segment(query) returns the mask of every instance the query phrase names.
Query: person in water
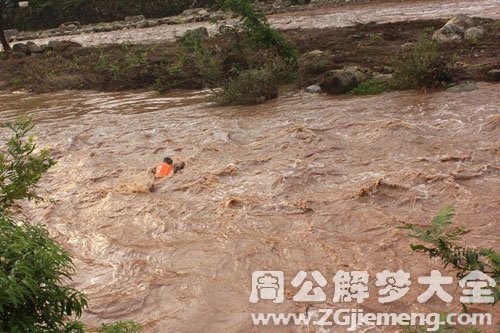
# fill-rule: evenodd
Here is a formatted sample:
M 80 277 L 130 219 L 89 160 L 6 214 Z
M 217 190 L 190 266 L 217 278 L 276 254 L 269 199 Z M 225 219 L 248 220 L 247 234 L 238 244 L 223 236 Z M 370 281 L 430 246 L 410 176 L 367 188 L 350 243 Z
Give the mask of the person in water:
M 160 163 L 157 167 L 152 170 L 154 172 L 155 178 L 161 178 L 170 176 L 175 173 L 176 173 L 184 168 L 184 164 L 183 162 L 174 164 L 172 158 L 168 157 L 165 157 L 162 163 Z

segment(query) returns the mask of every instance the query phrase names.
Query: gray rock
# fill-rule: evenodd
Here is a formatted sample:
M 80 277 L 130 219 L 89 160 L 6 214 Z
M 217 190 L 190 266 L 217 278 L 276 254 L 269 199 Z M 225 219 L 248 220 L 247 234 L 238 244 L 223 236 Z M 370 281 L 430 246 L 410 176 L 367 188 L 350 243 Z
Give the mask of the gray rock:
M 321 87 L 318 85 L 312 85 L 308 86 L 305 90 L 306 93 L 320 93 L 321 91 Z
M 144 21 L 146 19 L 144 15 L 138 15 L 134 16 L 129 16 L 125 17 L 124 21 L 127 22 L 131 23 L 135 22 Z
M 43 49 L 38 45 L 31 41 L 26 44 L 27 48 L 28 46 L 29 53 L 43 53 Z
M 445 26 L 438 30 L 433 34 L 432 39 L 438 42 L 445 43 L 456 42 L 461 41 L 464 35 L 464 29 L 461 27 L 457 25 L 453 24 L 446 24 Z
M 489 71 L 487 72 L 489 73 L 487 73 L 489 77 L 497 81 L 500 81 L 500 69 L 493 69 Z
M 353 89 L 359 85 L 359 84 L 367 79 L 366 75 L 360 71 L 358 67 L 352 67 L 341 70 L 333 70 L 326 72 L 320 85 L 322 90 L 330 94 L 342 94 L 347 92 Z
M 0 81 L 0 90 L 6 89 L 9 85 L 8 82 L 4 81 Z
M 479 26 L 475 27 L 472 27 L 466 30 L 464 36 L 465 39 L 468 40 L 472 41 L 476 41 L 482 38 L 484 34 L 484 31 L 483 27 Z
M 451 24 L 456 25 L 460 27 L 465 30 L 466 29 L 475 25 L 473 19 L 466 15 L 462 14 L 459 14 L 454 16 L 445 24 L 447 25 Z
M 25 55 L 29 55 L 29 49 L 27 45 L 23 43 L 17 43 L 13 45 L 12 49 L 14 53 L 18 53 L 19 57 L 21 54 Z
M 447 89 L 447 90 L 445 91 L 458 93 L 463 92 L 467 92 L 477 90 L 479 89 L 478 85 L 474 82 L 470 82 L 468 83 L 464 83 L 453 86 Z

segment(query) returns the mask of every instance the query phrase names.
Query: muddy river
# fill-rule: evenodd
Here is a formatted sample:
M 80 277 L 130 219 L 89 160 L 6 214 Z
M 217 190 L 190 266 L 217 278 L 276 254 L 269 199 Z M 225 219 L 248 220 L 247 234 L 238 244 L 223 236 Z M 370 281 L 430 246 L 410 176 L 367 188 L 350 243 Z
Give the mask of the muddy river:
M 42 186 L 57 203 L 32 207 L 30 217 L 47 225 L 52 235 L 73 254 L 77 270 L 74 285 L 89 295 L 90 307 L 82 320 L 90 324 L 132 318 L 144 324 L 146 332 L 343 332 L 342 327 L 253 327 L 250 312 L 302 312 L 317 308 L 360 308 L 367 312 L 460 312 L 458 281 L 445 289 L 455 297 L 450 306 L 435 297 L 422 305 L 415 300 L 427 288 L 417 283 L 417 277 L 429 274 L 432 268 L 454 277 L 454 272 L 441 269 L 441 263 L 411 252 L 407 236 L 395 227 L 405 222 L 426 224 L 439 209 L 451 203 L 457 206 L 456 222 L 473 230 L 464 238 L 467 244 L 499 248 L 500 130 L 500 85 L 481 84 L 478 91 L 459 93 L 437 93 L 395 92 L 367 98 L 337 97 L 291 93 L 268 103 L 250 107 L 213 107 L 205 99 L 209 92 L 175 93 L 159 96 L 151 92 L 100 93 L 94 92 L 66 92 L 37 95 L 26 93 L 0 93 L 1 121 L 8 120 L 21 113 L 36 113 L 36 137 L 41 146 L 49 147 L 58 162 L 43 179 Z M 362 303 L 333 303 L 333 277 L 338 270 L 369 272 L 370 297 Z M 279 305 L 267 300 L 249 303 L 253 271 L 283 271 L 285 279 L 285 300 Z M 384 270 L 410 272 L 413 286 L 405 297 L 391 303 L 378 303 L 375 274 Z M 320 271 L 327 281 L 325 302 L 293 302 L 292 297 L 299 291 L 290 282 L 299 271 Z M 186 162 L 186 169 L 170 178 L 155 181 L 148 170 L 166 156 Z M 396 328 L 364 328 L 357 331 L 388 332 Z M 491 307 L 478 307 L 483 311 L 492 311 Z
M 272 26 L 283 30 L 301 28 L 306 29 L 350 26 L 361 23 L 375 22 L 380 23 L 395 22 L 422 19 L 448 18 L 458 13 L 474 16 L 499 19 L 500 15 L 500 5 L 498 0 L 454 0 L 450 1 L 436 0 L 424 1 L 415 1 L 395 2 L 372 4 L 358 4 L 337 8 L 326 8 L 303 10 L 293 13 L 287 13 L 271 15 L 268 18 Z M 181 35 L 188 30 L 204 26 L 212 33 L 216 31 L 216 25 L 208 22 L 200 22 L 178 25 L 163 25 L 149 28 L 135 29 L 57 37 L 35 40 L 37 44 L 46 43 L 50 40 L 72 40 L 87 46 L 109 43 L 149 43 L 171 41 L 177 36 Z

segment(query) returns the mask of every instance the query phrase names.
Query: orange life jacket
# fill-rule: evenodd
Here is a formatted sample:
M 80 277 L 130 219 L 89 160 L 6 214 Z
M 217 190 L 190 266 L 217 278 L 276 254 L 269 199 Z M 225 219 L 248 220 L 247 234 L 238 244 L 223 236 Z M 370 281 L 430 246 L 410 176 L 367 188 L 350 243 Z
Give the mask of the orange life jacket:
M 155 177 L 159 177 L 157 178 L 169 176 L 173 174 L 174 170 L 173 166 L 167 163 L 163 162 L 156 167 Z

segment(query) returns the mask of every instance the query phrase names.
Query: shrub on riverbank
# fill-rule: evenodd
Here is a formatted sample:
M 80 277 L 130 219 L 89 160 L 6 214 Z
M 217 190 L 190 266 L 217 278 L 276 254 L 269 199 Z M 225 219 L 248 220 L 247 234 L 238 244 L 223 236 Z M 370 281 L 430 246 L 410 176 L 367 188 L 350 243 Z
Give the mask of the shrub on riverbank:
M 424 34 L 400 57 L 393 59 L 393 65 L 395 69 L 394 86 L 399 89 L 423 89 L 428 88 L 430 89 L 440 87 L 445 82 L 450 82 L 452 78 L 448 67 L 445 61 L 442 57 L 439 51 L 439 44 Z
M 350 94 L 355 95 L 373 95 L 380 94 L 391 89 L 392 83 L 388 80 L 382 80 L 375 78 L 373 78 L 364 82 L 363 82 L 350 92 Z
M 249 69 L 241 72 L 238 76 L 231 80 L 224 86 L 223 91 L 218 93 L 216 96 L 216 102 L 221 105 L 232 105 L 239 104 L 248 105 L 257 104 L 270 99 L 276 98 L 278 95 L 278 81 L 271 71 L 264 69 Z

